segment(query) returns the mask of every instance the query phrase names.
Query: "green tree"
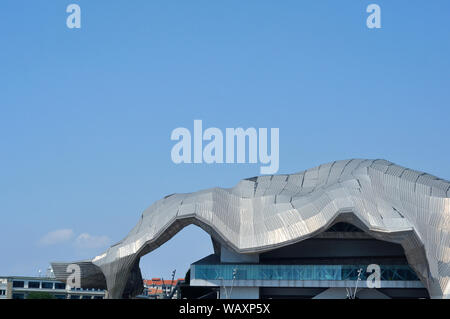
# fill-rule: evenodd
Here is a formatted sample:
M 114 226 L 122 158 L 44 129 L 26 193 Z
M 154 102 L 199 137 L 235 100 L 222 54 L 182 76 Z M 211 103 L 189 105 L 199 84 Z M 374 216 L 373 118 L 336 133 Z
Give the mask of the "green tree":
M 55 298 L 53 294 L 46 292 L 31 292 L 27 295 L 27 299 L 53 299 Z

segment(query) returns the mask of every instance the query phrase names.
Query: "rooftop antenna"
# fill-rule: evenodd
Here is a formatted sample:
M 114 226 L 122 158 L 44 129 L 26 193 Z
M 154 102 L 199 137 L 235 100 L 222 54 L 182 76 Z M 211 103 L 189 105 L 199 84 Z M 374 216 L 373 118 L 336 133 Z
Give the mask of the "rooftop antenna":
M 165 291 L 166 289 L 164 279 L 165 278 L 161 277 L 161 287 L 163 299 L 164 298 L 168 297 L 167 296 Z
M 176 269 L 174 269 L 172 273 L 171 286 L 171 288 L 169 294 L 167 296 L 173 295 L 172 294 L 172 293 L 174 289 L 174 284 L 173 286 L 174 280 L 174 278 L 176 273 Z

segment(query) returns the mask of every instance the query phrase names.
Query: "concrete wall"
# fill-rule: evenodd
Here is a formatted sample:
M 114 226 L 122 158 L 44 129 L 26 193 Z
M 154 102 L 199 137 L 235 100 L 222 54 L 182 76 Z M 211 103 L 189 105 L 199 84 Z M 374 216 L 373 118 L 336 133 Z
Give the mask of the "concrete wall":
M 259 261 L 259 254 L 239 254 L 227 248 L 222 245 L 221 248 L 221 257 L 220 261 L 226 263 L 258 263 Z
M 259 299 L 259 288 L 257 287 L 221 287 L 220 290 L 220 299 Z
M 404 253 L 403 249 L 400 245 L 374 239 L 317 239 L 313 238 L 291 245 L 276 249 L 260 255 L 260 260 L 288 258 L 290 259 L 301 258 L 325 258 L 342 257 L 372 257 L 381 256 L 385 257 L 389 256 L 394 257 L 403 257 Z

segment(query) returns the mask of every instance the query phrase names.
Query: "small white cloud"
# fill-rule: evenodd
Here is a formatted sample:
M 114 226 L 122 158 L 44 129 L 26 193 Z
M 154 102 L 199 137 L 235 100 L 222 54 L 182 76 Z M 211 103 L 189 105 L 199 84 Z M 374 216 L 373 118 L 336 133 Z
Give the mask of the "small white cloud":
M 80 249 L 95 249 L 104 247 L 108 245 L 110 241 L 109 237 L 105 236 L 97 236 L 91 235 L 87 233 L 82 233 L 76 238 L 75 242 L 75 246 Z
M 72 238 L 74 234 L 73 230 L 69 229 L 60 229 L 48 233 L 42 237 L 39 241 L 39 244 L 47 246 L 48 245 L 52 245 L 59 244 L 65 242 L 66 242 Z

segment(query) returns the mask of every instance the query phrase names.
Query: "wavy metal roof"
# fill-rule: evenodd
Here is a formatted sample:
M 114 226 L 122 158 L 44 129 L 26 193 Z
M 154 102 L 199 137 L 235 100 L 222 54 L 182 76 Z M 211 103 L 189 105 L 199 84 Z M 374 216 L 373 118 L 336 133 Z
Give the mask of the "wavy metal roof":
M 156 202 L 144 211 L 138 223 L 122 241 L 112 246 L 103 254 L 82 263 L 82 280 L 85 286 L 93 285 L 97 287 L 106 281 L 110 298 L 120 298 L 123 293 L 132 295 L 140 289 L 139 258 L 158 247 L 187 225 L 195 224 L 203 228 L 216 240 L 239 253 L 255 253 L 269 250 L 303 240 L 322 232 L 338 220 L 353 223 L 375 238 L 402 244 L 409 263 L 427 288 L 433 298 L 450 298 L 450 182 L 425 173 L 405 168 L 384 160 L 351 159 L 328 163 L 295 174 L 285 175 L 262 176 L 242 180 L 233 188 L 214 188 L 192 193 L 170 195 Z M 53 263 L 55 274 L 61 281 L 67 278 L 65 271 L 66 263 Z M 89 275 L 83 275 L 83 267 Z

